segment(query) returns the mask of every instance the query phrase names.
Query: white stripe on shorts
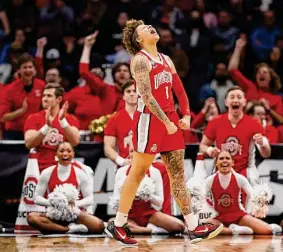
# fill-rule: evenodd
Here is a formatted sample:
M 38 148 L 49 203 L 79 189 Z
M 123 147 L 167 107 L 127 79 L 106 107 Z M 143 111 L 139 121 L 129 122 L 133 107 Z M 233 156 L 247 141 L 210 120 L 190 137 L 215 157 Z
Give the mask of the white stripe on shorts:
M 137 151 L 143 153 L 144 153 L 147 145 L 148 139 L 149 130 L 150 120 L 150 114 L 142 113 L 140 116 L 138 124 L 138 130 L 137 147 Z

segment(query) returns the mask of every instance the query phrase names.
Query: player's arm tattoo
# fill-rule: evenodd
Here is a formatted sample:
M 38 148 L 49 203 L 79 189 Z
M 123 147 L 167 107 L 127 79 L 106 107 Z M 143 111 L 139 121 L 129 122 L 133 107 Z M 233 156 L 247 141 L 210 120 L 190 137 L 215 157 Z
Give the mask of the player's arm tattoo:
M 143 101 L 149 110 L 160 120 L 165 124 L 169 122 L 168 118 L 159 105 L 153 96 L 151 88 L 149 72 L 147 66 L 146 59 L 143 59 L 143 57 L 139 57 L 141 58 L 138 58 L 133 67 L 134 74 L 138 89 L 141 97 Z
M 192 207 L 190 197 L 190 195 L 187 190 L 184 179 L 184 150 L 178 150 L 169 152 L 162 154 L 162 160 L 165 162 L 167 169 L 170 181 L 171 191 L 173 195 L 173 196 L 180 208 L 183 214 L 186 215 L 192 212 Z

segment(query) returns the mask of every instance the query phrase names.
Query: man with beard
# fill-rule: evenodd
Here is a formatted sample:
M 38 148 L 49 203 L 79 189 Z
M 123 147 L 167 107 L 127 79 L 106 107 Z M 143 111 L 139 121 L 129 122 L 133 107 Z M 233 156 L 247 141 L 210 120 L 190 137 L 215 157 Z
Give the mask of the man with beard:
M 213 80 L 209 83 L 203 86 L 200 90 L 200 101 L 204 101 L 209 97 L 213 97 L 217 100 L 216 101 L 219 106 L 221 112 L 223 112 L 226 110 L 225 105 L 225 97 L 227 90 L 233 86 L 233 82 L 229 79 L 228 78 L 227 66 L 223 63 L 221 62 L 216 65 L 215 72 Z
M 85 43 L 80 62 L 80 66 L 79 69 L 81 77 L 86 80 L 86 84 L 91 88 L 92 94 L 99 96 L 101 101 L 101 105 L 103 109 L 103 114 L 110 114 L 119 109 L 124 108 L 124 101 L 122 100 L 122 96 L 121 85 L 126 81 L 130 79 L 130 71 L 128 63 L 119 63 L 113 67 L 112 72 L 113 79 L 115 84 L 115 86 L 110 85 L 107 83 L 100 77 L 92 73 L 89 68 L 91 50 L 96 40 L 96 36 L 98 35 L 98 31 L 93 34 L 85 38 Z
M 41 79 L 35 78 L 36 71 L 33 57 L 26 53 L 18 59 L 19 69 L 18 73 L 20 77 L 4 88 L 4 94 L 0 104 L 0 118 L 2 123 L 5 123 L 5 127 L 4 138 L 11 140 L 21 140 L 24 138 L 23 133 L 24 124 L 27 117 L 31 114 L 38 112 L 40 109 L 41 102 L 42 92 L 44 88 L 45 84 Z

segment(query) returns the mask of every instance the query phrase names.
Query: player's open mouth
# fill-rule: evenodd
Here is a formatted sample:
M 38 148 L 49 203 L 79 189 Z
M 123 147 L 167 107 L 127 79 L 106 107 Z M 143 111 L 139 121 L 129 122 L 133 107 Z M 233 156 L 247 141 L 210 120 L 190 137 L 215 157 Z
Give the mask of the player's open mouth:
M 156 33 L 155 29 L 151 29 L 150 32 L 152 34 L 156 34 Z
M 265 77 L 260 77 L 259 80 L 261 81 L 265 81 Z
M 62 161 L 69 161 L 70 160 L 69 157 L 64 157 L 63 156 Z
M 238 105 L 232 105 L 232 109 L 235 110 L 239 109 L 241 107 Z

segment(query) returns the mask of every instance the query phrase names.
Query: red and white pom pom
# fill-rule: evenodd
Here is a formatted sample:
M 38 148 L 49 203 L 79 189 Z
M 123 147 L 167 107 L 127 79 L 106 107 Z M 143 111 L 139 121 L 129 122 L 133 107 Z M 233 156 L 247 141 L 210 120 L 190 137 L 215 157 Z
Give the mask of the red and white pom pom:
M 156 191 L 156 186 L 153 179 L 152 179 L 146 175 L 142 181 L 137 191 L 136 196 L 137 197 L 141 199 L 141 200 L 148 201 L 151 199 L 152 195 L 154 195 Z
M 205 191 L 205 185 L 204 181 L 199 179 L 195 177 L 193 177 L 187 181 L 186 185 L 187 189 L 191 196 L 191 199 L 193 211 L 195 214 L 199 212 L 202 208 L 205 202 L 205 196 L 206 198 Z
M 57 186 L 56 186 L 53 192 L 48 195 L 48 198 L 51 204 L 51 206 L 47 208 L 47 212 L 46 215 L 51 219 L 70 222 L 76 220 L 79 215 L 81 211 L 80 209 L 74 206 L 72 206 L 68 203 L 71 201 L 73 202 L 78 199 L 79 195 L 79 193 L 75 186 L 71 184 L 65 184 Z
M 271 189 L 266 182 L 262 184 L 255 185 L 254 188 L 251 200 L 252 202 L 252 215 L 258 218 L 265 218 L 268 211 L 268 204 L 272 198 L 272 194 L 273 196 Z

